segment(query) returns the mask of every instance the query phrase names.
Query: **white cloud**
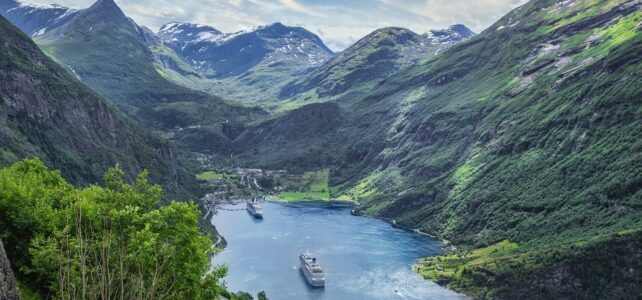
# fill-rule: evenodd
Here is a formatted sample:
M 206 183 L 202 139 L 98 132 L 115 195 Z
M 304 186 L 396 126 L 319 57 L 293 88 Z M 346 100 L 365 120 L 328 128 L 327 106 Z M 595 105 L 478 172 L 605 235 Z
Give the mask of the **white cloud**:
M 279 0 L 280 4 L 282 5 L 291 11 L 294 12 L 306 15 L 318 17 L 325 17 L 321 14 L 320 14 L 316 11 L 315 10 L 303 5 L 296 0 Z
M 367 34 L 381 27 L 393 26 L 404 27 L 420 33 L 433 29 L 442 28 L 455 23 L 465 24 L 475 31 L 480 32 L 515 7 L 527 0 L 303 0 L 122 0 L 116 0 L 126 14 L 140 24 L 156 30 L 163 24 L 172 21 L 200 23 L 210 25 L 224 32 L 232 32 L 270 23 L 281 22 L 287 25 L 296 24 L 317 32 L 332 50 L 341 50 Z M 95 0 L 25 0 L 40 3 L 57 2 L 62 5 L 78 8 L 88 7 Z

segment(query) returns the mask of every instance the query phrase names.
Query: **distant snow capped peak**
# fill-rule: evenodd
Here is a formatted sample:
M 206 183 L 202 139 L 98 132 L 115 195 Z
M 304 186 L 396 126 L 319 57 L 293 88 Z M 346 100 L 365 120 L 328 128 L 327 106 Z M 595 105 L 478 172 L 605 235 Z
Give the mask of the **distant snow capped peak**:
M 29 35 L 33 37 L 42 35 L 62 24 L 73 17 L 79 11 L 55 4 L 36 4 L 25 1 L 7 0 L 0 0 L 0 13 L 16 26 Z
M 475 33 L 466 26 L 462 24 L 455 24 L 450 26 L 449 26 L 448 30 L 455 32 L 461 36 L 463 38 L 470 38 L 477 34 Z
M 239 76 L 250 70 L 258 64 L 274 70 L 285 69 L 291 74 L 297 74 L 322 64 L 333 57 L 334 53 L 328 48 L 318 36 L 302 27 L 290 27 L 278 22 L 232 33 L 223 33 L 209 26 L 196 24 L 174 22 L 163 25 L 160 29 L 158 34 L 162 41 L 180 55 L 184 61 L 213 78 L 222 78 Z
M 214 28 L 210 26 L 206 25 L 190 23 L 175 22 L 171 22 L 164 25 L 160 28 L 159 32 L 176 32 L 182 30 L 206 31 L 216 32 L 216 33 L 221 34 L 223 33 Z
M 462 24 L 454 24 L 445 29 L 435 30 L 430 30 L 424 34 L 428 41 L 432 43 L 454 43 L 469 39 L 476 34 L 468 28 Z
M 173 22 L 165 24 L 161 27 L 158 34 L 162 41 L 168 43 L 179 43 L 183 44 L 202 41 L 213 41 L 223 35 L 222 32 L 210 26 L 206 25 L 189 23 Z
M 58 4 L 44 4 L 28 2 L 29 1 L 8 0 L 10 1 L 1 1 L 2 7 L 8 12 L 12 10 L 21 9 L 42 10 L 62 10 L 66 11 L 69 10 L 73 10 Z

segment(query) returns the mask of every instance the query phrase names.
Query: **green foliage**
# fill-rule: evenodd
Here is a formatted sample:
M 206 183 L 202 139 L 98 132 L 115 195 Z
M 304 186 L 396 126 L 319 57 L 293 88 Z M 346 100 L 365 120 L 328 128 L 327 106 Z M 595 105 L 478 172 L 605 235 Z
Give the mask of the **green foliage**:
M 520 245 L 494 257 L 480 254 L 484 267 L 466 273 L 458 268 L 471 262 L 451 260 L 453 273 L 448 282 L 457 290 L 484 297 L 517 298 L 530 295 L 525 286 L 541 286 L 550 295 L 566 297 L 583 289 L 588 298 L 613 298 L 639 274 L 639 269 L 629 270 L 623 262 L 639 253 L 636 247 L 615 248 L 622 256 L 607 255 L 615 264 L 608 276 L 601 276 L 602 268 L 579 268 L 582 262 L 587 265 L 599 257 L 595 240 L 608 240 L 621 231 L 642 229 L 641 117 L 642 101 L 640 73 L 642 69 L 639 6 L 626 6 L 626 1 L 578 1 L 570 7 L 559 1 L 532 1 L 508 15 L 480 35 L 381 81 L 365 96 L 343 101 L 341 107 L 345 121 L 334 133 L 322 135 L 331 154 L 330 185 L 337 188 L 332 192 L 356 199 L 359 203 L 358 212 L 391 220 L 404 227 L 421 229 L 449 240 L 462 249 L 483 249 L 507 240 Z M 561 273 L 566 282 L 577 283 L 577 288 L 570 290 L 552 279 Z M 573 248 L 591 244 L 591 255 Z M 616 237 L 624 243 L 634 243 L 636 237 Z M 601 294 L 604 287 L 614 287 L 611 294 Z
M 203 181 L 217 179 L 221 179 L 225 178 L 224 174 L 220 174 L 213 171 L 207 171 L 196 175 L 196 178 Z
M 262 292 L 259 292 L 258 296 L 258 300 L 268 300 L 268 299 L 265 292 L 264 291 L 260 291 Z
M 309 201 L 322 200 L 329 200 L 329 192 L 282 192 L 278 194 L 278 198 L 285 200 L 289 202 Z
M 597 236 L 583 242 L 548 245 L 536 250 L 505 241 L 486 247 L 468 251 L 458 251 L 450 255 L 427 258 L 419 261 L 414 268 L 426 278 L 459 290 L 465 290 L 468 295 L 480 298 L 512 299 L 525 296 L 529 298 L 552 299 L 601 298 L 624 299 L 641 293 L 639 281 L 641 263 L 637 256 L 630 253 L 642 250 L 642 230 L 628 230 L 613 235 Z
M 331 144 L 337 140 L 341 133 L 339 131 L 344 124 L 345 116 L 340 106 L 335 103 L 319 103 L 305 106 L 288 112 L 273 116 L 262 122 L 248 124 L 242 132 L 232 143 L 232 153 L 236 161 L 243 165 L 268 169 L 287 169 L 294 172 L 299 172 L 324 169 L 335 159 L 337 153 L 328 150 Z
M 314 171 L 306 172 L 299 176 L 291 175 L 280 179 L 274 184 L 287 187 L 287 191 L 278 194 L 279 198 L 290 202 L 322 200 L 330 200 L 330 190 L 328 184 L 329 172 L 327 171 Z
M 462 253 L 456 253 L 449 255 L 426 258 L 419 261 L 415 266 L 415 270 L 427 278 L 433 281 L 444 284 L 450 283 L 462 279 L 462 273 L 467 269 L 482 264 L 486 264 L 493 259 L 509 257 L 518 248 L 517 244 L 507 241 L 503 241 L 486 247 L 475 249 L 473 251 Z
M 142 173 L 130 184 L 124 182 L 124 173 L 118 168 L 111 169 L 104 174 L 105 186 L 93 185 L 77 190 L 65 182 L 57 171 L 49 171 L 39 160 L 25 160 L 0 171 L 0 234 L 7 242 L 9 255 L 27 286 L 57 297 L 67 299 L 75 298 L 213 299 L 221 295 L 229 295 L 221 281 L 227 271 L 226 267 L 219 267 L 210 272 L 211 240 L 200 232 L 198 224 L 200 212 L 195 204 L 175 202 L 159 207 L 162 194 L 160 186 L 148 183 L 146 171 Z

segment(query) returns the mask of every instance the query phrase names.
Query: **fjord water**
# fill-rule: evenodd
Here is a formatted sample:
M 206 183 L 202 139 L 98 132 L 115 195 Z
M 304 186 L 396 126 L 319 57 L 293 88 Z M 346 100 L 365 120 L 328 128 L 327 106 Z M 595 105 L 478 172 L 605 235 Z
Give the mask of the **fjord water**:
M 268 202 L 264 204 L 265 216 L 263 220 L 254 219 L 245 211 L 220 211 L 211 221 L 228 242 L 227 248 L 212 258 L 214 265 L 228 264 L 229 272 L 225 280 L 230 291 L 246 291 L 255 295 L 263 289 L 271 299 L 461 299 L 460 295 L 424 279 L 412 271 L 411 266 L 418 258 L 442 253 L 443 243 L 428 237 L 397 229 L 380 220 L 350 215 L 350 206 L 333 204 L 293 204 Z M 298 254 L 309 251 L 315 254 L 326 273 L 326 287 L 321 289 L 309 287 L 299 269 Z M 242 209 L 244 204 L 225 208 Z

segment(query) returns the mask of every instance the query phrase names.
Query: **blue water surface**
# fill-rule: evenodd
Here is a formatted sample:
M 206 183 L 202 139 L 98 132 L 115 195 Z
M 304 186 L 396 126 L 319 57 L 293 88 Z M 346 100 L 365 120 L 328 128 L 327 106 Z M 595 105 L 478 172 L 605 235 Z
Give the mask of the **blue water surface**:
M 228 242 L 227 248 L 211 258 L 214 265 L 227 264 L 230 268 L 225 280 L 230 291 L 246 291 L 255 295 L 263 289 L 271 300 L 286 299 L 462 299 L 462 296 L 422 278 L 411 269 L 412 264 L 419 258 L 443 253 L 443 245 L 440 241 L 421 235 L 394 228 L 383 221 L 351 215 L 349 206 L 332 204 L 292 204 L 270 202 L 264 203 L 265 219 L 257 220 L 245 211 L 221 211 L 212 218 L 212 222 Z M 315 254 L 326 273 L 326 288 L 310 288 L 299 270 L 298 255 L 305 250 Z M 244 208 L 243 204 L 225 208 Z

